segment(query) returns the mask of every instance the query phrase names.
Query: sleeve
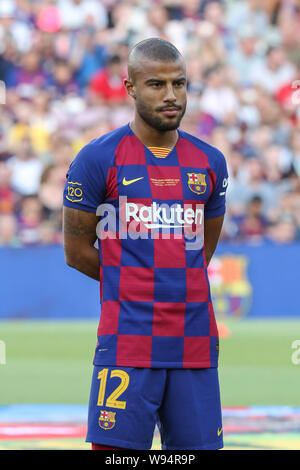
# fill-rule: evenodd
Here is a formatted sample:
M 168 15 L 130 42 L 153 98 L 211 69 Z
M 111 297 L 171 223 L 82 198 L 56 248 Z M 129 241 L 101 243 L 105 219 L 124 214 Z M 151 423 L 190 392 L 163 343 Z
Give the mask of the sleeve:
M 205 218 L 209 218 L 218 217 L 224 215 L 226 210 L 226 192 L 228 184 L 228 174 L 226 161 L 224 155 L 219 151 L 217 151 L 217 156 L 215 164 L 215 167 L 211 169 L 212 175 L 215 182 L 213 189 L 207 202 L 205 206 L 204 214 Z
M 72 162 L 66 175 L 67 179 L 65 184 L 63 198 L 63 205 L 68 207 L 91 212 L 96 212 L 97 208 L 104 200 L 106 189 L 106 178 L 105 173 L 101 167 L 101 162 L 99 158 L 99 149 L 97 145 L 90 143 L 81 149 L 75 158 Z

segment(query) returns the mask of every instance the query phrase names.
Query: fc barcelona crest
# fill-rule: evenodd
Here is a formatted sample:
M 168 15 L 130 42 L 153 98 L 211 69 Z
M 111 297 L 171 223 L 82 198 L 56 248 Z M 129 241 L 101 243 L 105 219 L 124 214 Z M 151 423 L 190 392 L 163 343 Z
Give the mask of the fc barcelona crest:
M 188 183 L 189 189 L 193 192 L 197 194 L 201 194 L 205 193 L 207 186 L 207 184 L 205 178 L 206 174 L 196 173 L 187 173 L 188 177 Z
M 113 428 L 114 427 L 116 422 L 115 419 L 116 412 L 106 411 L 104 410 L 100 412 L 99 422 L 99 426 L 103 429 L 105 430 L 109 430 Z

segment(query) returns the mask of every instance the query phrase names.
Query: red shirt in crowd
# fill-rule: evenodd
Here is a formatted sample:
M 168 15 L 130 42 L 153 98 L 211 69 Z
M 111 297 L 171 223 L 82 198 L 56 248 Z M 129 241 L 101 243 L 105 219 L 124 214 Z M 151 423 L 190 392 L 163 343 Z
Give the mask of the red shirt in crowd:
M 127 97 L 127 92 L 125 87 L 123 83 L 123 77 L 116 75 L 110 75 L 106 68 L 96 73 L 92 78 L 90 82 L 89 87 L 94 93 L 105 100 L 110 102 L 115 101 L 124 101 Z

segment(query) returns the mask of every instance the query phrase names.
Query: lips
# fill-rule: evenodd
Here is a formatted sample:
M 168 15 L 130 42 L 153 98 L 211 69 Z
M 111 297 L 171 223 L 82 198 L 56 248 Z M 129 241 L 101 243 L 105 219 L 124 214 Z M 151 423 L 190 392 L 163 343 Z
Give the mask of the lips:
M 176 108 L 172 107 L 174 108 L 166 108 L 162 110 L 162 113 L 168 116 L 173 116 L 177 115 L 177 114 L 179 110 L 180 109 Z

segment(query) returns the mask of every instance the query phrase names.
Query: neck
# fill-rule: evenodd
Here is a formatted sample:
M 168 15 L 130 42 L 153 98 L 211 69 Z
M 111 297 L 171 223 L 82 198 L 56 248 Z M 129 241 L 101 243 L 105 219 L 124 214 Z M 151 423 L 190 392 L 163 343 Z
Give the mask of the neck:
M 177 129 L 168 131 L 160 131 L 150 126 L 144 121 L 139 118 L 135 117 L 133 121 L 129 124 L 132 130 L 136 136 L 145 146 L 149 147 L 153 146 L 169 148 L 171 149 L 175 146 L 178 139 L 178 133 Z

